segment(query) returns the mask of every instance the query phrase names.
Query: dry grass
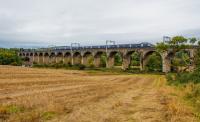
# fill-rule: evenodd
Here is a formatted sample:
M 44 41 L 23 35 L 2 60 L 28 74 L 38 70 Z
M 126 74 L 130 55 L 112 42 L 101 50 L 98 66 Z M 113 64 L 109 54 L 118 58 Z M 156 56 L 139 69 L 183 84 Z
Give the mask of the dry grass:
M 163 76 L 139 75 L 123 75 L 105 74 L 101 75 L 98 73 L 97 75 L 79 71 L 78 71 L 47 69 L 35 69 L 19 67 L 0 66 L 0 121 L 13 122 L 27 122 L 50 121 L 59 122 L 57 121 L 70 122 L 117 122 L 160 121 L 167 121 L 170 119 L 166 119 L 166 107 L 169 104 L 162 104 L 161 98 L 168 93 L 161 95 L 158 89 L 164 88 L 162 83 L 163 79 Z M 172 111 L 176 109 L 170 104 Z M 177 111 L 173 112 L 177 114 Z
M 199 120 L 195 117 L 193 109 L 188 105 L 184 99 L 183 99 L 185 95 L 189 89 L 187 88 L 181 90 L 176 87 L 168 86 L 167 86 L 164 82 L 163 87 L 160 88 L 160 92 L 162 93 L 161 102 L 165 107 L 166 112 L 165 115 L 167 120 L 171 122 L 195 122 Z

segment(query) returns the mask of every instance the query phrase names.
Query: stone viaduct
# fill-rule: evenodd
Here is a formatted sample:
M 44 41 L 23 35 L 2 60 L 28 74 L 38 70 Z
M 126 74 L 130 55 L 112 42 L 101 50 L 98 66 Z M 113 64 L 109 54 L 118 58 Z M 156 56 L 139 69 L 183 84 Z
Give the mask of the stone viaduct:
M 75 47 L 71 48 L 66 46 L 60 47 L 37 49 L 21 49 L 21 50 L 18 55 L 25 58 L 25 57 L 29 59 L 29 63 L 31 64 L 34 62 L 41 64 L 58 63 L 62 61 L 64 63 L 71 63 L 72 65 L 77 64 L 82 64 L 87 65 L 87 61 L 90 56 L 94 57 L 93 63 L 95 67 L 99 67 L 100 65 L 100 58 L 102 54 L 106 54 L 107 56 L 106 68 L 110 68 L 114 66 L 114 55 L 118 53 L 120 54 L 123 60 L 122 65 L 122 69 L 126 70 L 129 66 L 131 59 L 130 60 L 131 55 L 134 51 L 141 55 L 140 56 L 140 70 L 144 70 L 144 68 L 150 55 L 155 52 L 159 54 L 161 56 L 162 62 L 162 72 L 167 72 L 171 71 L 171 59 L 170 52 L 166 52 L 162 53 L 157 52 L 153 45 L 148 43 L 141 43 L 139 44 L 125 44 L 119 45 L 99 46 L 93 46 Z M 191 60 L 194 56 L 194 49 L 186 49 L 189 53 Z

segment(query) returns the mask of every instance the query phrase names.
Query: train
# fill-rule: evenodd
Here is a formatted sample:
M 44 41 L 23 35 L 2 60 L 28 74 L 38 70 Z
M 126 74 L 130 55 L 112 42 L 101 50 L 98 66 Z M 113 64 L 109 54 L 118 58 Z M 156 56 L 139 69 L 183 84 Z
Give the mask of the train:
M 25 49 L 21 48 L 20 51 L 33 51 L 31 50 L 38 51 L 44 51 L 49 50 L 53 51 L 68 50 L 77 50 L 92 49 L 104 49 L 108 48 L 106 49 L 121 48 L 150 48 L 154 47 L 154 45 L 150 43 L 146 42 L 141 42 L 143 43 L 135 44 L 123 44 L 111 45 L 107 45 L 91 46 L 73 46 L 75 47 L 67 46 L 58 46 L 45 48 L 29 49 Z

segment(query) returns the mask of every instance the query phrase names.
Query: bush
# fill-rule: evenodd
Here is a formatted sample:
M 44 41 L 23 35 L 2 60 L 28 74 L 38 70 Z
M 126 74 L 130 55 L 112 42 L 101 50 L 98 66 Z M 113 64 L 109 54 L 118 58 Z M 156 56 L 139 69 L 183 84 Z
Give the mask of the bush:
M 42 68 L 46 66 L 45 65 L 39 64 L 33 64 L 33 68 L 34 67 Z
M 56 69 L 64 67 L 65 66 L 61 63 L 57 63 L 55 64 L 54 65 L 54 66 Z
M 157 72 L 161 72 L 162 70 L 162 60 L 160 55 L 156 53 L 153 53 L 153 54 L 149 56 L 145 69 L 146 71 L 150 71 L 153 72 L 151 71 Z
M 67 66 L 72 67 L 72 66 L 71 62 L 68 62 Z
M 33 64 L 37 64 L 38 63 L 34 61 Z
M 194 82 L 191 80 L 192 74 L 190 73 L 178 73 L 176 76 L 176 80 L 180 81 L 180 83 L 186 84 L 184 83 Z
M 18 63 L 16 62 L 12 62 L 11 65 L 16 66 L 18 66 Z
M 192 81 L 195 83 L 200 83 L 200 72 L 198 68 L 196 71 L 195 69 L 195 72 L 191 74 L 191 78 L 190 76 L 191 80 Z
M 166 77 L 168 81 L 169 84 L 175 84 L 173 85 L 183 84 L 192 83 L 196 83 L 194 84 L 200 83 L 200 73 L 198 72 L 195 72 L 191 73 L 179 73 L 175 74 L 177 73 L 171 74 L 167 74 Z
M 96 65 L 93 64 L 89 65 L 89 68 L 95 68 L 95 66 Z
M 70 63 L 66 64 L 61 63 L 51 64 L 39 64 L 35 63 L 34 62 L 33 67 L 44 68 L 53 68 L 60 69 L 58 68 L 72 69 L 83 70 L 87 67 L 85 65 L 79 64 L 71 65 Z
M 76 69 L 77 67 L 79 70 L 83 70 L 87 67 L 85 65 L 81 64 L 76 64 L 74 65 Z
M 129 65 L 129 68 L 125 70 L 126 72 L 133 73 L 141 73 L 140 68 L 138 67 L 130 67 Z

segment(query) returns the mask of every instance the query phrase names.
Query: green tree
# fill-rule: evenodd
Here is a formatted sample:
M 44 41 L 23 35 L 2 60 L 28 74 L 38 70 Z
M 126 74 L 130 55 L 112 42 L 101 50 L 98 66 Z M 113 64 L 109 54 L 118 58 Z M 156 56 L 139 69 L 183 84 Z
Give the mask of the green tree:
M 162 71 L 162 61 L 161 56 L 157 53 L 153 53 L 153 54 L 149 56 L 147 63 L 145 67 L 145 70 L 148 71 L 154 71 L 158 72 Z
M 176 36 L 174 37 L 173 37 L 171 41 L 169 41 L 170 46 L 171 45 L 174 45 L 176 48 L 177 45 L 181 45 L 187 43 L 188 38 L 187 40 L 185 37 L 181 36 Z
M 156 48 L 158 51 L 159 52 L 163 52 L 167 51 L 171 53 L 172 53 L 172 58 L 173 56 L 171 63 L 172 61 L 172 67 L 174 67 L 176 69 L 181 66 L 182 67 L 187 67 L 184 70 L 188 69 L 190 64 L 190 62 L 188 62 L 189 56 L 185 53 L 181 51 L 187 48 L 190 48 L 191 46 L 191 44 L 188 44 L 188 39 L 182 36 L 176 36 L 174 37 L 170 40 L 170 41 L 166 43 L 162 42 L 163 43 L 157 43 Z M 192 42 L 196 42 L 194 38 L 192 38 L 191 40 L 190 38 L 190 43 Z
M 188 53 L 189 52 L 186 52 L 182 50 L 178 52 L 177 52 L 173 58 L 172 63 L 174 67 L 175 65 L 175 68 L 180 68 L 175 70 L 180 71 L 182 71 L 180 72 L 186 71 L 189 67 L 191 63 L 190 57 Z
M 88 58 L 88 66 L 90 67 L 94 67 L 94 62 L 93 64 L 94 60 L 94 58 L 91 54 Z
M 194 37 L 189 39 L 191 44 L 193 44 L 194 45 L 197 41 L 198 40 Z
M 102 67 L 106 67 L 106 63 L 107 59 L 106 53 L 103 53 L 100 57 L 100 66 Z
M 140 54 L 136 52 L 135 52 L 131 54 L 131 59 L 130 66 L 139 66 L 140 64 Z
M 20 57 L 18 55 L 17 57 L 17 52 L 15 50 L 7 49 L 0 49 L 0 65 L 11 65 L 9 64 L 14 65 L 21 65 L 22 63 L 22 61 Z
M 122 60 L 123 60 L 120 54 L 121 53 L 116 53 L 114 57 L 114 62 L 115 60 L 114 65 L 117 66 L 121 66 L 122 64 Z

